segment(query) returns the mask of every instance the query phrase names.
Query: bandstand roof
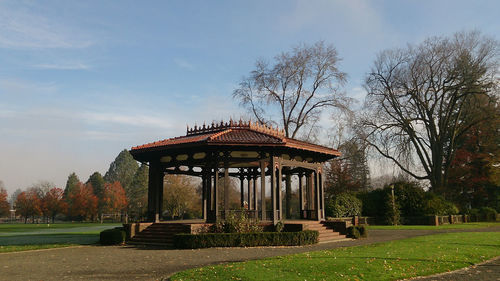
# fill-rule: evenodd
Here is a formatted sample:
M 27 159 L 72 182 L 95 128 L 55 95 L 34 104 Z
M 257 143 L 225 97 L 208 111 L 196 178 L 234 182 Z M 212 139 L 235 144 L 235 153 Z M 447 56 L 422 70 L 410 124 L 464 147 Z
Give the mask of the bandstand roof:
M 230 121 L 230 122 L 199 126 L 194 126 L 194 128 L 187 128 L 186 135 L 162 140 L 137 146 L 131 148 L 131 152 L 134 157 L 147 153 L 166 150 L 198 147 L 223 146 L 254 147 L 281 148 L 288 150 L 296 150 L 308 153 L 321 154 L 325 158 L 333 158 L 340 156 L 340 152 L 332 148 L 314 144 L 307 142 L 285 137 L 284 131 L 249 121 L 245 122 L 240 121 L 238 122 Z

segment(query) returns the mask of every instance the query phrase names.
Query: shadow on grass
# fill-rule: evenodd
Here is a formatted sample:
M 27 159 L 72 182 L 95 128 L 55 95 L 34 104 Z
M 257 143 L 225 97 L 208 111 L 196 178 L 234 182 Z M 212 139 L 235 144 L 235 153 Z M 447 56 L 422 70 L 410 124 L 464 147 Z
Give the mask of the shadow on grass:
M 99 242 L 99 234 L 52 234 L 50 235 L 24 235 L 16 236 L 0 237 L 0 246 L 16 246 L 31 245 L 54 244 L 69 244 L 88 245 L 95 244 Z

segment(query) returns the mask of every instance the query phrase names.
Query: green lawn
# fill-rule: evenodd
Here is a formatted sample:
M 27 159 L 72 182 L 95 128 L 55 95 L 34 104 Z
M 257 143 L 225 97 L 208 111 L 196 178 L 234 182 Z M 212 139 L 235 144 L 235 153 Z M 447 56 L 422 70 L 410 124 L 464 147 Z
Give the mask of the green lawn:
M 471 232 L 467 233 L 452 233 L 424 236 L 408 239 L 370 245 L 311 252 L 252 261 L 211 266 L 179 272 L 171 277 L 172 280 L 326 280 L 394 280 L 449 271 L 469 266 L 487 260 L 500 254 L 500 232 Z
M 103 230 L 122 225 L 115 223 L 100 224 L 98 223 L 57 223 L 55 224 L 0 224 L 0 253 L 6 252 L 65 247 L 79 245 L 87 245 L 99 243 L 99 233 Z
M 489 227 L 500 226 L 500 222 L 476 222 L 472 223 L 448 224 L 438 226 L 424 225 L 400 225 L 396 226 L 384 225 L 369 225 L 367 229 L 393 230 L 425 230 L 448 229 L 467 229 L 482 228 Z

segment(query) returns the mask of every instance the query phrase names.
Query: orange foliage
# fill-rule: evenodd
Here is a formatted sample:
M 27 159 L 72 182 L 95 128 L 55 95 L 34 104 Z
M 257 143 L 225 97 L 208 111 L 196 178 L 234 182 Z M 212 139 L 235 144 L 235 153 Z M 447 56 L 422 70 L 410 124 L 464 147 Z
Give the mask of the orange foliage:
M 56 215 L 65 212 L 68 206 L 67 205 L 63 198 L 64 192 L 61 188 L 54 187 L 49 190 L 44 196 L 41 200 L 41 207 L 43 215 L 48 219 L 52 218 L 53 223 Z
M 68 215 L 75 217 L 79 217 L 83 220 L 89 219 L 93 220 L 97 214 L 98 198 L 94 195 L 92 186 L 89 184 L 86 185 L 80 182 L 79 182 L 73 190 L 68 194 L 68 198 L 70 202 L 68 210 Z
M 25 224 L 27 221 L 28 217 L 32 217 L 37 216 L 41 214 L 41 201 L 35 189 L 20 193 L 17 197 L 15 202 L 16 208 L 16 212 L 25 218 Z
M 6 190 L 4 188 L 0 188 L 0 217 L 6 216 L 9 214 L 10 206 L 7 199 L 8 195 Z
M 112 213 L 120 212 L 125 210 L 127 206 L 127 199 L 125 191 L 120 183 L 117 181 L 113 183 L 105 183 L 104 187 L 103 202 L 103 212 Z

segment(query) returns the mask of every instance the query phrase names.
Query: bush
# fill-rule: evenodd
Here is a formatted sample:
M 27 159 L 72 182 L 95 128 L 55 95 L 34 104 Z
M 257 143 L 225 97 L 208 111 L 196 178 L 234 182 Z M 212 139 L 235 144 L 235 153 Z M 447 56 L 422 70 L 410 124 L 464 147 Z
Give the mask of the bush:
M 459 213 L 458 209 L 452 202 L 446 201 L 443 197 L 436 195 L 432 193 L 426 193 L 425 199 L 424 210 L 425 215 L 436 215 L 440 216 L 447 215 L 454 215 Z
M 367 228 L 363 225 L 361 226 L 350 226 L 347 230 L 347 237 L 357 239 L 362 238 L 366 238 L 368 235 Z
M 357 216 L 361 215 L 362 209 L 362 202 L 357 197 L 350 193 L 342 193 L 332 198 L 328 199 L 325 205 L 326 216 L 335 217 L 342 217 Z
M 205 230 L 201 231 L 207 233 L 243 233 L 262 232 L 262 227 L 255 221 L 246 217 L 244 212 L 235 213 L 237 212 L 233 212 L 228 215 L 228 217 L 224 220 L 219 221 L 211 227 Z
M 284 228 L 284 225 L 282 221 L 278 221 L 276 225 L 275 226 L 275 231 L 278 232 L 282 232 Z
M 242 247 L 265 246 L 293 246 L 313 244 L 317 243 L 319 234 L 318 231 L 306 230 L 305 231 L 295 232 L 268 232 L 246 233 L 215 233 L 193 234 L 178 234 L 174 236 L 174 244 L 177 248 L 190 249 L 216 247 Z
M 124 228 L 122 227 L 116 227 L 116 228 L 104 230 L 105 231 L 100 232 L 100 243 L 103 245 L 111 245 L 124 244 L 126 239 L 126 233 Z
M 480 218 L 479 209 L 470 209 L 468 212 L 469 218 L 470 216 L 470 221 L 473 222 L 477 222 L 481 220 Z
M 359 232 L 361 237 L 364 238 L 366 238 L 368 235 L 368 231 L 366 227 L 367 226 L 362 225 L 361 226 L 357 226 Z
M 369 192 L 361 192 L 356 195 L 361 200 L 362 204 L 362 216 L 384 217 L 384 209 L 380 207 L 384 205 L 383 203 L 386 196 L 386 190 L 380 189 L 376 189 Z
M 395 197 L 397 198 L 397 202 L 400 207 L 401 215 L 409 217 L 414 216 L 420 216 L 424 215 L 424 205 L 425 191 L 415 182 L 402 181 L 394 183 L 394 187 Z
M 479 209 L 479 216 L 480 220 L 485 221 L 496 221 L 496 219 L 497 213 L 495 209 L 488 207 L 483 207 Z

